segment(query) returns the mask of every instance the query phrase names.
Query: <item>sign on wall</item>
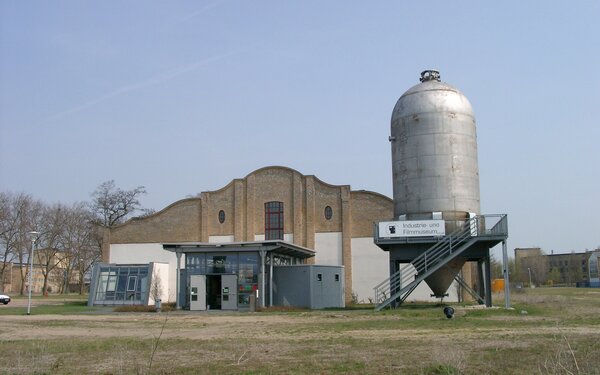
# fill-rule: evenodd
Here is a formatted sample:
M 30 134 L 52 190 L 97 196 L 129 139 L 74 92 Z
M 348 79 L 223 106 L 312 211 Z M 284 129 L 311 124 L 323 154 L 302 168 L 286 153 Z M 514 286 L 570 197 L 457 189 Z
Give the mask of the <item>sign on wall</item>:
M 434 236 L 445 236 L 445 224 L 444 220 L 421 220 L 419 221 L 402 221 L 380 222 L 378 223 L 379 227 L 379 238 L 417 237 Z

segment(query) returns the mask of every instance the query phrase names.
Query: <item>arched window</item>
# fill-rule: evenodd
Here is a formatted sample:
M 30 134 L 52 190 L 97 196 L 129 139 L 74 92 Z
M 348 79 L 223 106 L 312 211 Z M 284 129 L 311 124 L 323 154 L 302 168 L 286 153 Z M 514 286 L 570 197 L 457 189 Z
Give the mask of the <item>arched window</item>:
M 332 208 L 330 206 L 326 206 L 324 210 L 324 215 L 326 219 L 327 220 L 331 220 L 333 213 Z
M 222 210 L 220 210 L 218 214 L 218 219 L 219 223 L 223 224 L 225 221 L 225 212 Z
M 275 239 L 283 240 L 283 227 L 284 223 L 283 208 L 283 202 L 266 202 L 265 205 L 265 240 L 277 240 Z

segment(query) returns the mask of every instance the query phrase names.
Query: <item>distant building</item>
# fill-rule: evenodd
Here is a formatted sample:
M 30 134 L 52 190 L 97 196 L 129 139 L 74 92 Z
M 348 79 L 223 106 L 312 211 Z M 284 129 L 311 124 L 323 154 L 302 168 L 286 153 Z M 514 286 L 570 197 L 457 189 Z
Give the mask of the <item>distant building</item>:
M 573 285 L 579 282 L 587 282 L 589 279 L 588 260 L 590 256 L 589 252 L 578 253 L 572 252 L 573 253 L 561 254 L 554 254 L 546 255 L 548 264 L 549 278 L 555 283 Z M 555 279 L 560 275 L 558 280 Z
M 514 250 L 515 256 L 515 270 L 514 281 L 519 281 L 531 284 L 537 285 L 546 283 L 548 271 L 546 259 L 542 249 L 538 247 L 531 248 L 517 248 Z
M 65 283 L 65 278 L 67 267 L 67 263 L 65 260 L 65 253 L 54 249 L 38 249 L 34 258 L 32 284 L 32 293 L 42 293 L 44 282 L 44 273 L 49 270 L 49 274 L 47 278 L 47 289 L 48 293 L 57 293 L 63 290 Z M 26 263 L 10 263 L 7 267 L 4 273 L 3 288 L 2 292 L 15 294 L 21 292 L 22 278 L 24 275 L 24 291 L 28 293 L 30 265 L 27 261 Z M 70 290 L 79 284 L 79 278 L 76 272 L 71 272 L 67 286 Z
M 518 281 L 529 282 L 535 285 L 548 284 L 575 285 L 587 285 L 591 283 L 594 285 L 599 283 L 598 276 L 598 257 L 600 250 L 581 252 L 575 252 L 559 254 L 545 254 L 541 248 L 515 248 L 515 264 L 516 272 L 515 279 Z
M 30 265 L 25 263 L 12 263 L 7 268 L 5 275 L 4 292 L 13 294 L 21 292 L 21 271 L 25 276 L 25 286 L 24 291 L 27 292 L 29 283 L 29 273 Z M 32 282 L 33 287 L 32 289 L 32 293 L 41 293 L 42 291 L 44 280 L 44 276 L 42 271 L 42 267 L 38 264 L 34 264 Z M 48 281 L 49 292 L 58 291 L 59 287 L 59 283 L 51 277 Z

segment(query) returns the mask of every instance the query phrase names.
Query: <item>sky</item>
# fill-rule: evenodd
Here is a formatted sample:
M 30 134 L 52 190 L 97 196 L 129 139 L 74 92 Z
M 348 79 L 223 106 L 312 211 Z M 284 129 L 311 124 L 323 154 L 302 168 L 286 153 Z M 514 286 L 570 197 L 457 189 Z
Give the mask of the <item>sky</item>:
M 369 190 L 392 196 L 391 151 L 389 141 L 391 112 L 400 95 L 418 82 L 421 70 L 440 69 L 442 80 L 456 87 L 469 98 L 476 114 L 482 214 L 508 213 L 510 256 L 513 248 L 538 246 L 559 253 L 600 248 L 600 88 L 600 1 L 411 2 L 405 1 L 356 2 L 340 1 L 126 1 L 81 2 L 73 1 L 0 2 L 0 192 L 25 192 L 47 203 L 88 201 L 99 183 L 114 179 L 118 188 L 129 189 L 142 185 L 148 190 L 141 204 L 157 211 L 178 200 L 221 187 L 264 166 L 283 165 L 333 184 L 349 184 L 353 190 Z

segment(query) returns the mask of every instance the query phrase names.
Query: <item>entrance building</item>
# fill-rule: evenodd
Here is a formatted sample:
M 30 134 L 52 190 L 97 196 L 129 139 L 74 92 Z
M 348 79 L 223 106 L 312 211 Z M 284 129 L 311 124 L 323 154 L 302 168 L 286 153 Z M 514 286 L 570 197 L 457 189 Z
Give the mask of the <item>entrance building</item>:
M 310 287 L 312 280 L 292 286 L 285 282 L 286 277 L 281 275 L 286 272 L 299 272 L 293 266 L 307 265 L 314 260 L 315 251 L 281 240 L 216 244 L 196 243 L 163 244 L 164 249 L 175 253 L 180 265 L 182 254 L 185 258 L 185 269 L 177 268 L 177 279 L 176 304 L 178 308 L 188 308 L 192 310 L 250 310 L 257 307 L 292 304 L 299 307 L 297 303 L 291 303 L 291 298 L 300 301 L 297 296 L 311 294 L 310 290 L 328 289 L 336 291 L 337 298 L 325 301 L 325 307 L 343 307 L 344 299 L 343 266 L 333 267 L 335 275 L 324 280 L 322 271 L 314 281 L 322 283 L 319 289 Z M 274 281 L 274 274 L 281 285 L 280 289 Z

